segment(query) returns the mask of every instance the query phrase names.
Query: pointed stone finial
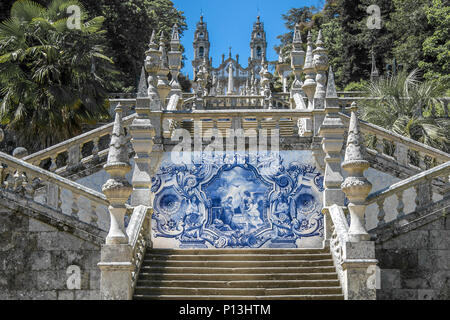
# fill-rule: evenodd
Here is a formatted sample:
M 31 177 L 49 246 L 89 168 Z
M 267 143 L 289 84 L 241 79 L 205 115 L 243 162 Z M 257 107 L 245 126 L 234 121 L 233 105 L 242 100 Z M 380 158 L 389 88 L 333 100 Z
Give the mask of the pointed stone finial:
M 104 166 L 106 171 L 109 167 L 113 167 L 117 165 L 122 166 L 129 166 L 128 154 L 123 126 L 122 121 L 123 108 L 119 102 L 115 109 L 115 120 L 111 136 L 110 146 L 106 165 Z
M 156 37 L 156 31 L 154 30 L 153 29 L 149 44 L 149 48 L 152 49 L 157 49 L 157 45 L 155 41 Z
M 146 77 L 145 71 L 144 67 L 142 67 L 138 89 L 137 96 L 140 97 L 144 97 L 148 96 L 148 89 Z
M 180 40 L 179 36 L 178 25 L 176 24 L 174 24 L 172 28 L 172 33 L 171 40 L 172 42 L 176 42 Z
M 358 242 L 364 240 L 369 240 L 370 237 L 365 228 L 364 216 L 366 205 L 366 199 L 373 185 L 364 177 L 364 171 L 370 167 L 370 163 L 365 159 L 366 151 L 362 134 L 360 130 L 357 114 L 357 104 L 354 102 L 351 109 L 351 117 L 348 131 L 348 135 L 344 161 L 341 167 L 348 172 L 348 176 L 342 184 L 341 188 L 349 200 L 349 209 L 351 217 L 351 224 L 349 230 L 349 241 L 354 242 Z
M 313 109 L 313 99 L 315 91 L 316 86 L 315 77 L 316 76 L 313 61 L 313 45 L 311 32 L 309 30 L 307 38 L 307 48 L 304 68 L 303 71 L 305 74 L 305 81 L 302 87 L 303 90 L 306 94 L 308 98 L 308 109 Z
M 326 99 L 336 99 L 338 98 L 335 84 L 334 75 L 333 70 L 332 72 L 332 68 L 330 65 L 329 70 L 328 79 L 326 91 Z
M 324 44 L 322 37 L 322 30 L 319 30 L 318 36 L 316 42 L 316 47 L 322 47 Z
M 122 119 L 122 114 L 123 110 L 120 104 L 115 109 L 116 113 L 115 120 L 111 136 L 111 139 L 107 162 L 104 167 L 105 171 L 112 177 L 102 186 L 102 191 L 105 195 L 110 203 L 109 209 L 111 220 L 109 232 L 106 238 L 106 244 L 128 244 L 128 237 L 126 234 L 124 224 L 124 218 L 126 211 L 126 203 L 132 191 L 132 187 L 125 178 L 126 173 L 131 170 L 131 165 L 129 164 L 127 144 L 123 128 Z
M 300 30 L 300 26 L 298 23 L 295 27 L 293 39 L 293 43 L 296 44 L 302 44 L 301 34 Z

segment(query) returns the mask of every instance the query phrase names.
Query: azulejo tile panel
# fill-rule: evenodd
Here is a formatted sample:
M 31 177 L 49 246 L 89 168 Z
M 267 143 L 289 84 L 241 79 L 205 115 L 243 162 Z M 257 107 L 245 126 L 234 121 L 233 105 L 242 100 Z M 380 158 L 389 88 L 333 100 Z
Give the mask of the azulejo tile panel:
M 155 194 L 152 224 L 152 240 L 155 248 L 259 248 L 264 247 L 289 248 L 321 246 L 323 237 L 322 195 L 323 187 L 323 175 L 313 166 L 311 151 L 283 151 L 283 152 L 252 156 L 228 153 L 212 157 L 204 155 L 199 164 L 181 165 L 172 163 L 170 153 L 166 153 L 158 173 L 153 179 L 152 190 Z

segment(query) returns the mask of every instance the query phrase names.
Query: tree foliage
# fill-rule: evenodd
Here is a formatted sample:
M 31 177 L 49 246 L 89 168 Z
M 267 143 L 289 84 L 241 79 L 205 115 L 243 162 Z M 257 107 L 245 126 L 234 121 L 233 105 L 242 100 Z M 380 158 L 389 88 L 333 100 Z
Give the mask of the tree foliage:
M 115 84 L 115 90 L 120 92 L 127 91 L 135 91 L 138 83 L 145 55 L 151 35 L 153 30 L 164 32 L 167 44 L 170 39 L 172 27 L 175 23 L 179 26 L 180 36 L 186 28 L 185 18 L 182 12 L 176 9 L 171 0 L 81 0 L 89 10 L 90 14 L 94 16 L 100 15 L 105 17 L 104 27 L 106 31 L 106 37 L 108 41 L 109 53 L 115 63 L 117 69 L 121 71 L 120 81 Z
M 80 133 L 82 123 L 93 122 L 109 114 L 105 101 L 107 89 L 103 76 L 112 72 L 111 65 L 112 61 L 103 53 L 104 47 L 100 44 L 104 42 L 102 26 L 104 17 L 87 18 L 86 13 L 79 2 L 75 0 L 52 0 L 46 7 L 29 0 L 19 0 L 13 4 L 10 17 L 0 25 L 0 94 L 2 98 L 0 109 L 0 122 L 19 134 L 19 144 L 33 150 L 46 147 Z M 78 5 L 81 9 L 81 29 L 68 28 L 67 7 L 71 5 Z
M 394 76 L 383 78 L 375 82 L 369 82 L 365 88 L 367 97 L 378 98 L 378 100 L 367 100 L 362 102 L 362 118 L 371 123 L 375 124 L 402 135 L 436 148 L 449 152 L 450 132 L 450 120 L 443 117 L 443 109 L 439 108 L 440 104 L 437 98 L 443 95 L 442 89 L 433 85 L 430 81 L 421 82 L 417 68 L 410 73 L 403 71 Z M 433 115 L 432 108 L 438 113 Z

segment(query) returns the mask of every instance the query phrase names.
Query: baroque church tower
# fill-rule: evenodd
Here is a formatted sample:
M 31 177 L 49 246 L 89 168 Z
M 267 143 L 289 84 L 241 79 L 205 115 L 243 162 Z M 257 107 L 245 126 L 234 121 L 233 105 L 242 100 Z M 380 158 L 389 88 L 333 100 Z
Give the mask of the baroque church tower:
M 261 62 L 264 56 L 265 58 L 266 56 L 267 45 L 266 38 L 266 34 L 264 28 L 264 24 L 260 21 L 260 17 L 258 15 L 257 20 L 254 24 L 253 29 L 251 36 L 250 49 L 251 47 L 251 60 L 255 60 Z
M 194 40 L 193 44 L 194 50 L 194 58 L 192 62 L 194 73 L 194 80 L 195 78 L 200 65 L 202 65 L 205 58 L 209 64 L 209 53 L 210 49 L 209 34 L 207 28 L 207 24 L 203 21 L 203 17 L 201 15 L 200 20 L 197 24 L 196 30 L 194 36 Z

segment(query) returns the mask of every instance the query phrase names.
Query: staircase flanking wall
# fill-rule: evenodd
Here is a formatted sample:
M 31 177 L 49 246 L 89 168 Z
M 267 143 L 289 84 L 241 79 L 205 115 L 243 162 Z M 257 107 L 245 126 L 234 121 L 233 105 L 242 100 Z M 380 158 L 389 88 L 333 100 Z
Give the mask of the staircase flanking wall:
M 376 256 L 379 262 L 381 281 L 381 287 L 377 292 L 377 299 L 384 300 L 403 300 L 407 299 L 432 300 L 450 300 L 450 219 L 448 215 L 450 208 L 450 198 L 433 204 L 427 208 L 410 214 L 399 220 L 390 223 L 371 232 L 379 237 L 376 243 Z
M 0 217 L 0 300 L 87 300 L 100 298 L 100 271 L 97 264 L 100 259 L 100 247 L 105 235 L 100 229 L 96 235 L 92 234 L 92 228 L 63 219 L 57 222 L 49 216 L 32 209 L 25 209 L 17 205 L 10 207 L 5 207 L 6 199 L 1 196 Z M 79 268 L 79 287 L 77 283 L 77 268 Z

